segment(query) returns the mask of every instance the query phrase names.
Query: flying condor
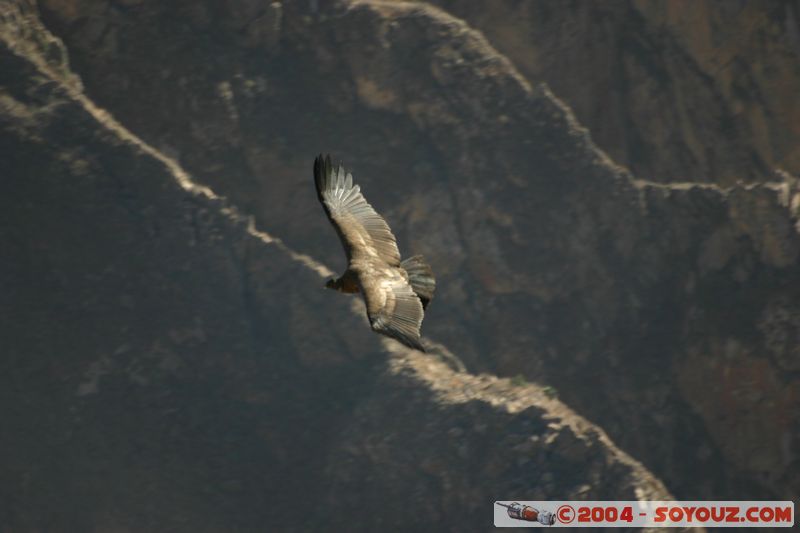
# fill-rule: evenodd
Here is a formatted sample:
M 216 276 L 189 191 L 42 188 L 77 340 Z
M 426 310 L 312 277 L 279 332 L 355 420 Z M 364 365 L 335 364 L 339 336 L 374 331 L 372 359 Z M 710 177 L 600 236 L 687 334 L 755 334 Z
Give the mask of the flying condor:
M 365 301 L 369 322 L 374 331 L 393 338 L 414 349 L 425 351 L 420 340 L 420 329 L 425 309 L 433 297 L 435 281 L 432 271 L 421 255 L 416 255 L 402 261 L 395 238 L 386 222 L 365 199 L 349 173 L 340 165 L 334 168 L 329 156 L 319 155 L 314 162 L 314 175 L 318 197 L 345 250 L 348 262 L 347 269 L 339 278 L 327 280 L 326 287 L 345 293 L 361 293 Z

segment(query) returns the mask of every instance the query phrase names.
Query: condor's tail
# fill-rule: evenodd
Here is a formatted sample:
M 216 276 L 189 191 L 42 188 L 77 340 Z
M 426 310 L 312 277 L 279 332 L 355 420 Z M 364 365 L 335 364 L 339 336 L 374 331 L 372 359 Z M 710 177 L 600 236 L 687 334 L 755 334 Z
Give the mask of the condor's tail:
M 432 300 L 436 285 L 435 279 L 432 270 L 421 255 L 415 255 L 402 261 L 400 266 L 407 272 L 409 278 L 409 282 L 413 290 L 417 295 L 422 303 L 423 309 L 427 308 L 428 303 Z

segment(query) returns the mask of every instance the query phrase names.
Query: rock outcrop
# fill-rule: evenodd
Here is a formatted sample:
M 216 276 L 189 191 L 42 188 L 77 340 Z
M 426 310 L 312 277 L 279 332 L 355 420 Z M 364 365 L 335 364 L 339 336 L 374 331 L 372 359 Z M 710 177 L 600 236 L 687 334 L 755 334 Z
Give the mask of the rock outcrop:
M 370 528 L 429 530 L 431 522 L 442 525 L 446 531 L 478 531 L 487 522 L 468 512 L 464 516 L 452 510 L 481 509 L 486 501 L 501 499 L 500 494 L 530 494 L 530 499 L 553 500 L 561 497 L 578 500 L 614 499 L 653 500 L 666 492 L 659 481 L 624 453 L 620 453 L 603 432 L 575 415 L 546 389 L 485 375 L 475 376 L 456 372 L 417 353 L 392 360 L 385 375 L 377 381 L 376 393 L 360 405 L 329 458 L 328 503 L 333 511 L 327 517 L 336 530 L 352 530 L 352 517 L 369 510 L 380 509 Z M 404 505 L 386 505 L 390 502 L 404 502 Z

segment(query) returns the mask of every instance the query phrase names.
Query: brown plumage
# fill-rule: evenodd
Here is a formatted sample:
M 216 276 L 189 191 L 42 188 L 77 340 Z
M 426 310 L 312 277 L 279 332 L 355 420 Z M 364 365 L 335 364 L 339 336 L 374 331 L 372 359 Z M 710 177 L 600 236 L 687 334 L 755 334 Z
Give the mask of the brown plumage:
M 420 328 L 425 309 L 432 298 L 435 287 L 435 280 L 430 268 L 419 254 L 402 261 L 395 238 L 386 222 L 364 198 L 358 185 L 353 184 L 352 175 L 346 172 L 342 166 L 333 167 L 329 156 L 323 158 L 321 154 L 314 162 L 314 174 L 318 197 L 328 217 L 340 238 L 347 257 L 348 267 L 341 277 L 327 281 L 326 287 L 349 293 L 361 292 L 365 300 L 369 321 L 373 330 L 398 340 L 409 347 L 424 351 L 420 338 Z

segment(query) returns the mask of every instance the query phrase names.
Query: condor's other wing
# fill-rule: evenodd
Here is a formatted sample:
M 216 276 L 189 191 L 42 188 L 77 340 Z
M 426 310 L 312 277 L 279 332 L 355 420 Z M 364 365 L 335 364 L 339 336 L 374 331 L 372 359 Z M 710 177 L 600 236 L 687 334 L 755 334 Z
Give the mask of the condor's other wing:
M 341 165 L 334 169 L 329 156 L 323 158 L 321 154 L 315 159 L 314 168 L 315 183 L 319 199 L 328 217 L 338 234 L 350 263 L 354 258 L 377 259 L 390 266 L 400 265 L 400 255 L 395 238 L 386 222 L 372 207 L 360 192 L 360 187 L 352 183 L 352 175 L 346 172 Z

